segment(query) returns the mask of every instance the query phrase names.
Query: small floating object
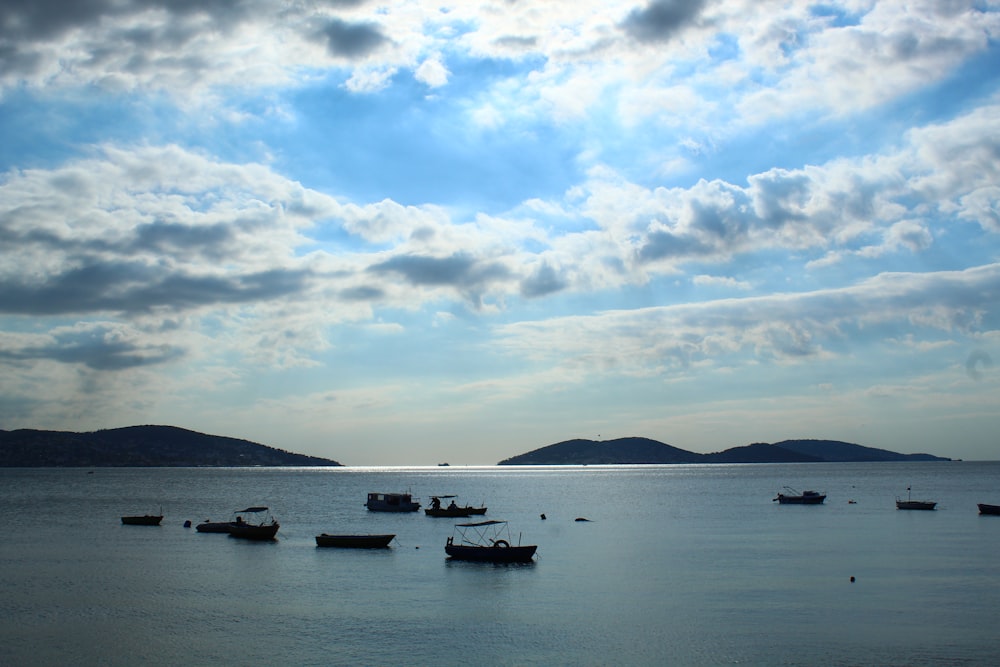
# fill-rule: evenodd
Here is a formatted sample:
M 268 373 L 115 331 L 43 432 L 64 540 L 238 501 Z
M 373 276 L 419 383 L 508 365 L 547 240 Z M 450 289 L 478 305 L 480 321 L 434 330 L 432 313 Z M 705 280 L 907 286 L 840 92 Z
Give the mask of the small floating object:
M 189 528 L 193 525 L 192 524 L 191 520 L 186 520 L 183 525 L 185 528 Z
M 541 520 L 546 520 L 546 516 L 543 512 L 540 516 Z
M 848 504 L 856 504 L 856 501 L 852 499 L 848 501 Z
M 589 522 L 590 520 L 586 518 L 582 517 L 578 517 L 574 520 L 577 522 Z
M 850 582 L 853 583 L 855 582 L 855 576 L 852 575 L 850 578 Z

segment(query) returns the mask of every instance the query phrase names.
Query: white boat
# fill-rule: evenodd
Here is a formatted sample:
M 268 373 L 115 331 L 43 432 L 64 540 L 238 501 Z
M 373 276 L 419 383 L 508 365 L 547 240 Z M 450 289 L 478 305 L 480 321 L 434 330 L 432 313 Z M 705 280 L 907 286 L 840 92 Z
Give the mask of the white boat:
M 371 511 L 388 512 L 415 512 L 419 510 L 421 506 L 419 502 L 413 500 L 411 494 L 407 493 L 369 493 L 366 504 L 367 509 Z

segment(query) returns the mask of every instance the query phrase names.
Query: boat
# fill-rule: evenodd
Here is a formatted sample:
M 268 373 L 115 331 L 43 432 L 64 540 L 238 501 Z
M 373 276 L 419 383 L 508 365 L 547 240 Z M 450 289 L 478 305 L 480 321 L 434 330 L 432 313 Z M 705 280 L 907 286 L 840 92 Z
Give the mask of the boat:
M 979 503 L 978 505 L 979 513 L 987 515 L 1000 515 L 1000 505 L 993 505 L 989 504 Z
M 391 534 L 348 535 L 323 533 L 315 537 L 317 547 L 363 548 L 387 548 L 395 535 Z
M 935 501 L 917 500 L 912 500 L 910 496 L 911 487 L 907 486 L 908 496 L 906 500 L 902 500 L 898 495 L 896 498 L 896 506 L 898 510 L 934 510 L 937 504 Z
M 159 526 L 163 518 L 163 515 L 139 515 L 134 516 L 122 516 L 121 519 L 122 524 L 127 525 Z
M 232 521 L 218 522 L 213 522 L 207 519 L 195 526 L 197 532 L 208 533 L 229 533 Z
M 415 512 L 419 510 L 421 506 L 419 502 L 413 500 L 411 494 L 407 493 L 369 493 L 366 504 L 367 509 L 371 511 L 388 512 Z
M 457 506 L 454 500 L 456 496 L 450 495 L 444 495 L 440 496 L 431 496 L 431 507 L 424 509 L 426 516 L 437 517 L 466 518 L 473 515 L 484 515 L 488 509 L 484 506 L 479 507 L 465 506 Z M 442 507 L 441 502 L 442 499 L 452 499 L 450 503 L 447 507 Z
M 272 517 L 267 507 L 250 507 L 235 512 L 236 517 L 229 527 L 229 536 L 237 538 L 252 540 L 273 540 L 280 526 L 276 519 Z
M 455 524 L 455 534 L 447 539 L 445 551 L 450 558 L 456 560 L 501 563 L 524 563 L 533 562 L 533 557 L 537 549 L 537 545 L 512 545 L 508 522 L 499 520 L 491 520 L 475 523 Z
M 801 493 L 790 487 L 785 486 L 785 490 L 789 493 L 779 493 L 772 501 L 776 501 L 780 504 L 803 504 L 807 505 L 822 504 L 827 495 L 811 490 L 807 490 Z

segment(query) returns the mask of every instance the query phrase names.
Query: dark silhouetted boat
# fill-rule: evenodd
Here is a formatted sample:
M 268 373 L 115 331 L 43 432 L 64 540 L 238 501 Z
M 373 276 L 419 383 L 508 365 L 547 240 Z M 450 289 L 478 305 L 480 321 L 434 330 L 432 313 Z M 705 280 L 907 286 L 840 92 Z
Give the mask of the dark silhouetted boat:
M 896 506 L 898 510 L 934 510 L 937 504 L 935 501 L 919 500 L 913 500 L 910 495 L 911 491 L 911 487 L 907 486 L 908 496 L 906 500 L 902 500 L 900 497 L 896 496 Z
M 236 519 L 229 524 L 229 537 L 251 540 L 274 540 L 280 526 L 276 519 L 272 517 L 267 507 L 250 507 L 236 512 Z
M 371 511 L 386 512 L 415 512 L 419 510 L 421 506 L 419 502 L 413 500 L 411 494 L 407 493 L 369 493 L 366 504 L 367 509 Z
M 130 525 L 159 526 L 163 518 L 163 515 L 145 515 L 137 516 L 122 516 L 121 519 L 122 524 Z
M 987 515 L 1000 515 L 1000 505 L 993 505 L 989 504 L 979 503 L 978 505 L 979 513 Z
M 323 533 L 315 537 L 317 547 L 361 548 L 388 548 L 390 543 L 395 536 L 394 534 L 345 535 L 341 534 L 331 534 Z
M 794 504 L 811 505 L 822 504 L 827 495 L 812 490 L 808 490 L 801 493 L 790 487 L 785 486 L 785 490 L 789 493 L 779 493 L 772 501 L 776 501 L 780 504 Z
M 218 522 L 213 522 L 207 519 L 206 520 L 196 525 L 196 531 L 204 533 L 221 533 L 228 534 L 230 531 L 230 527 L 233 523 L 232 521 Z
M 455 524 L 455 535 L 448 538 L 445 547 L 446 554 L 452 559 L 457 560 L 499 563 L 531 563 L 538 545 L 521 545 L 519 540 L 517 545 L 512 545 L 507 521 L 491 520 L 477 523 Z
M 465 506 L 457 506 L 453 499 L 457 496 L 451 495 L 443 495 L 439 496 L 431 496 L 431 507 L 424 509 L 426 516 L 437 517 L 466 518 L 475 515 L 484 515 L 488 509 L 484 506 L 479 507 Z M 441 505 L 441 499 L 452 499 L 450 504 L 446 508 Z

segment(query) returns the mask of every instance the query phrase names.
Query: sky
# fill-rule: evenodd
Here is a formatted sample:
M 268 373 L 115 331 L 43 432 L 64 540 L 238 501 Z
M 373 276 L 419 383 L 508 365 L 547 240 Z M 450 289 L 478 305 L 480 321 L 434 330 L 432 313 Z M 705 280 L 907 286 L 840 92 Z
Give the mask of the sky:
M 834 439 L 906 453 L 923 452 L 973 461 L 1000 458 L 1000 1 L 520 0 L 198 0 L 3 0 L 0 4 L 0 429 L 90 430 L 162 423 L 337 460 L 347 465 L 484 465 L 567 439 L 643 436 L 698 453 L 796 438 Z

